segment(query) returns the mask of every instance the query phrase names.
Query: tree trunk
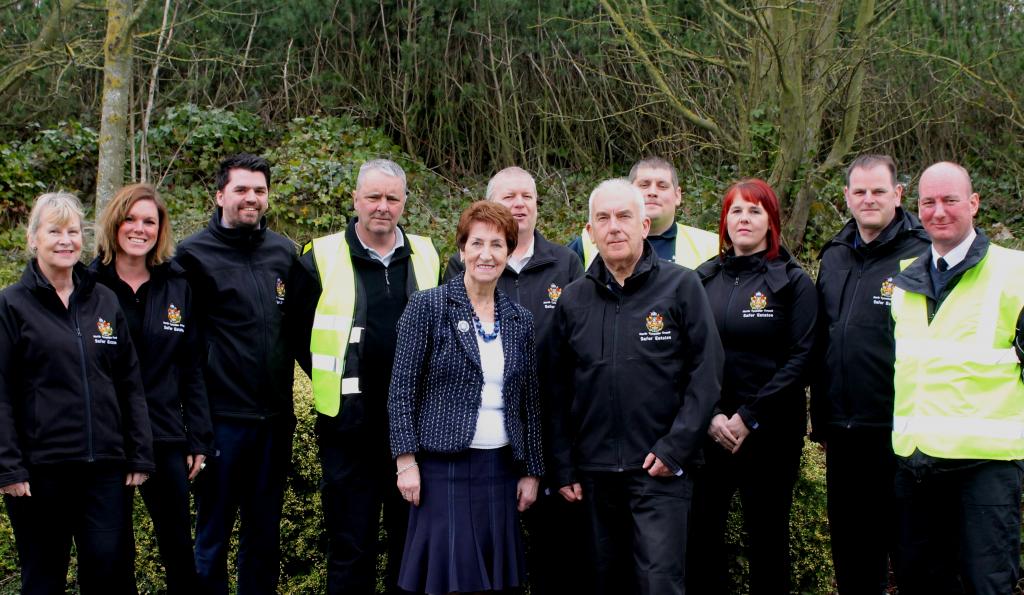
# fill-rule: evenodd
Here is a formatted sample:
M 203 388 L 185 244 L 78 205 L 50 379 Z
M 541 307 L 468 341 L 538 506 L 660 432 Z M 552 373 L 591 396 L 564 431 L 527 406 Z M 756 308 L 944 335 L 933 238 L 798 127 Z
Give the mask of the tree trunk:
M 96 210 L 98 214 L 124 181 L 125 165 L 125 156 L 127 145 L 127 122 L 129 115 L 129 87 L 131 83 L 132 53 L 132 33 L 138 13 L 132 9 L 132 0 L 107 0 L 107 29 L 104 45 L 104 79 L 102 95 L 102 117 L 98 142 L 99 148 L 96 194 Z M 139 9 L 146 3 L 142 0 Z

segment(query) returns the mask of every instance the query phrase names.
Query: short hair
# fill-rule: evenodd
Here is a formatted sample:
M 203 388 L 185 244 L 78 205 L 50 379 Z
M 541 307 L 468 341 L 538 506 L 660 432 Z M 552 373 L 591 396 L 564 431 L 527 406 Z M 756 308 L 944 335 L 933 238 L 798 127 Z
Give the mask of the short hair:
M 75 219 L 81 228 L 84 219 L 84 214 L 80 200 L 73 194 L 65 192 L 56 192 L 54 193 L 44 193 L 36 198 L 30 213 L 26 234 L 26 241 L 37 233 L 44 219 L 51 220 L 58 225 L 63 226 L 69 224 Z M 35 251 L 29 242 L 29 252 L 34 255 Z
M 516 166 L 511 166 L 501 170 L 492 176 L 488 182 L 486 189 L 485 196 L 486 200 L 495 200 L 494 194 L 499 181 L 503 178 L 513 176 L 524 176 L 530 179 L 530 181 L 534 188 L 534 193 L 536 196 L 536 182 L 532 175 L 524 169 Z
M 231 156 L 220 162 L 215 181 L 218 190 L 223 191 L 226 187 L 230 178 L 230 171 L 234 169 L 241 169 L 250 171 L 263 173 L 265 177 L 268 190 L 271 184 L 271 169 L 269 163 L 263 158 L 259 156 L 247 153 L 240 153 Z
M 894 187 L 898 184 L 897 177 L 897 166 L 895 160 L 891 157 L 887 155 L 875 154 L 863 154 L 854 159 L 849 165 L 846 170 L 845 177 L 845 183 L 848 188 L 852 172 L 856 169 L 871 169 L 878 166 L 884 166 L 889 170 L 892 184 Z
M 518 225 L 507 207 L 499 203 L 484 200 L 474 202 L 462 212 L 457 227 L 456 240 L 459 250 L 464 250 L 472 226 L 476 223 L 484 223 L 494 227 L 505 236 L 506 243 L 509 255 L 514 251 L 518 243 Z
M 154 186 L 147 184 L 133 184 L 120 189 L 107 204 L 97 220 L 96 239 L 96 251 L 104 266 L 112 263 L 116 255 L 118 246 L 118 230 L 135 204 L 144 200 L 149 200 L 155 203 L 158 213 L 158 231 L 156 243 L 146 256 L 147 266 L 151 267 L 168 261 L 174 255 L 174 246 L 173 235 L 166 205 Z
M 730 186 L 724 195 L 719 226 L 719 250 L 721 255 L 733 244 L 728 236 L 727 223 L 727 214 L 732 205 L 736 200 L 741 198 L 747 202 L 759 205 L 763 208 L 768 217 L 769 227 L 767 234 L 767 259 L 772 260 L 778 258 L 780 250 L 780 232 L 781 226 L 779 201 L 774 191 L 765 181 L 755 178 L 747 178 L 739 181 Z
M 922 171 L 921 177 L 930 170 L 938 166 L 946 166 L 951 167 L 959 172 L 963 177 L 966 184 L 967 193 L 967 197 L 971 196 L 974 192 L 973 189 L 973 185 L 970 174 L 967 169 L 958 163 L 951 161 L 940 161 L 930 165 Z M 918 185 L 920 185 L 920 177 L 918 180 Z
M 388 159 L 374 159 L 365 162 L 360 166 L 356 183 L 356 191 L 362 186 L 365 176 L 372 171 L 378 171 L 390 176 L 400 178 L 403 188 L 403 193 L 407 192 L 407 180 L 405 170 L 397 163 Z
M 674 187 L 679 187 L 679 180 L 677 170 L 670 162 L 663 158 L 658 156 L 650 156 L 642 159 L 634 164 L 631 169 L 628 178 L 630 182 L 634 182 L 638 174 L 639 170 L 643 168 L 668 170 L 670 172 L 672 183 Z
M 644 199 L 642 194 L 628 179 L 622 178 L 615 178 L 603 181 L 591 192 L 588 201 L 588 221 L 593 221 L 593 204 L 596 196 L 605 191 L 619 191 L 627 194 L 638 207 L 638 215 L 642 219 L 646 216 Z

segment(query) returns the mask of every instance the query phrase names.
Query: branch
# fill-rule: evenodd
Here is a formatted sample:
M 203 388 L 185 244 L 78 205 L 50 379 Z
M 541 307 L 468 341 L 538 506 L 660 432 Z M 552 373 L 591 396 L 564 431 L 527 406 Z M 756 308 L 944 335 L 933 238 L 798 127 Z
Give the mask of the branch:
M 58 36 L 64 15 L 74 9 L 80 0 L 61 0 L 53 8 L 36 38 L 25 51 L 25 56 L 17 61 L 13 66 L 7 69 L 0 81 L 0 102 L 6 102 L 20 86 L 24 81 L 26 76 L 35 70 L 41 56 L 55 44 Z
M 627 26 L 622 16 L 611 4 L 608 0 L 601 0 L 601 4 L 609 14 L 619 29 L 629 45 L 639 56 L 645 68 L 654 81 L 655 85 L 667 98 L 672 105 L 686 121 L 699 128 L 703 129 L 720 138 L 729 145 L 734 145 L 735 141 L 713 120 L 701 116 L 684 104 L 672 91 L 660 70 L 655 66 L 648 53 L 635 34 Z

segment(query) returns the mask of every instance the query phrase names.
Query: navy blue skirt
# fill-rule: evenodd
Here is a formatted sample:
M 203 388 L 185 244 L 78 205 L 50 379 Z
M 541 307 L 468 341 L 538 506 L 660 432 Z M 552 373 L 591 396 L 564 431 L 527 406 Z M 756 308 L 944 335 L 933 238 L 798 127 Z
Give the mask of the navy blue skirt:
M 516 496 L 518 479 L 510 447 L 491 450 L 471 450 L 451 455 L 421 453 L 417 455 L 421 480 L 420 507 L 411 507 L 406 540 L 398 585 L 403 589 L 430 595 L 463 592 L 512 589 L 523 585 L 525 577 L 524 553 Z

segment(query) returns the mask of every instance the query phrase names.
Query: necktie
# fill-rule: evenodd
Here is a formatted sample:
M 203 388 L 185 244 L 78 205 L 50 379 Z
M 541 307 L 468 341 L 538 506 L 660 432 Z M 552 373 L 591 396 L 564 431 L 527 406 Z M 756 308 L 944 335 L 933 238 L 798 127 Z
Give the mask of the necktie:
M 949 268 L 948 264 L 944 258 L 940 257 L 936 262 L 936 267 L 938 271 L 942 272 L 946 272 Z

